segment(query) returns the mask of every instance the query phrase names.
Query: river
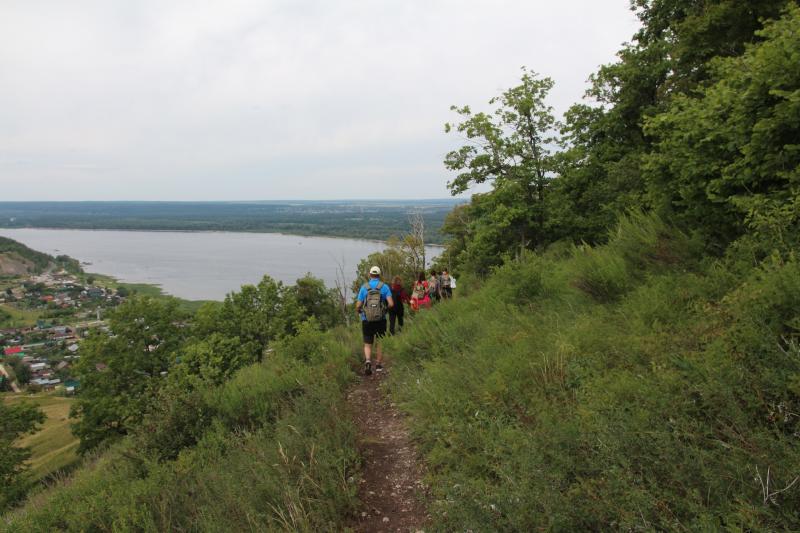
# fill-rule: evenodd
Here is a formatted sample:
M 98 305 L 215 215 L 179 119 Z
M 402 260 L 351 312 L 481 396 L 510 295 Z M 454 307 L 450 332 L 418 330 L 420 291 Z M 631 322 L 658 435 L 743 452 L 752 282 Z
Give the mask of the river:
M 88 272 L 110 275 L 124 282 L 158 285 L 168 294 L 191 300 L 221 300 L 228 293 L 247 283 L 257 283 L 265 274 L 290 285 L 308 272 L 323 280 L 328 287 L 334 287 L 339 267 L 343 265 L 348 284 L 352 283 L 358 262 L 370 254 L 385 248 L 385 244 L 377 241 L 320 237 L 308 237 L 269 233 L 138 231 L 43 229 L 0 229 L 0 235 L 16 240 L 36 250 L 54 255 L 65 254 L 80 261 Z M 440 247 L 428 247 L 426 254 L 429 259 L 441 252 Z

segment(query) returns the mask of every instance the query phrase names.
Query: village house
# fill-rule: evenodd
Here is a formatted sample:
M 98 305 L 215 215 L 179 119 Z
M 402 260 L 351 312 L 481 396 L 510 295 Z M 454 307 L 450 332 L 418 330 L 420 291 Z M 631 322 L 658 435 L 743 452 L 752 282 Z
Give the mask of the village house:
M 31 379 L 30 384 L 39 387 L 43 390 L 47 391 L 54 390 L 57 385 L 61 383 L 61 380 L 57 378 L 52 379 L 42 378 Z

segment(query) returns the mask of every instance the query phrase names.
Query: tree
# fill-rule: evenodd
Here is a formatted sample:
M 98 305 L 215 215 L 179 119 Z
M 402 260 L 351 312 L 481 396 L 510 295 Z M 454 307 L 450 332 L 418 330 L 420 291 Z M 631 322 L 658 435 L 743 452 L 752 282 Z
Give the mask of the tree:
M 554 236 L 579 241 L 595 242 L 604 240 L 607 227 L 613 225 L 619 213 L 632 209 L 649 209 L 653 205 L 642 163 L 653 148 L 650 133 L 642 128 L 649 118 L 665 111 L 674 97 L 693 94 L 696 89 L 706 84 L 711 74 L 710 60 L 717 57 L 736 57 L 743 53 L 747 44 L 761 39 L 754 31 L 761 27 L 764 20 L 775 17 L 786 4 L 787 0 L 762 0 L 751 2 L 730 0 L 631 0 L 631 7 L 642 22 L 642 27 L 618 54 L 619 61 L 602 67 L 591 77 L 592 85 L 586 95 L 591 103 L 575 104 L 567 114 L 563 134 L 568 148 L 559 161 L 559 179 L 554 188 L 550 204 Z
M 30 456 L 30 449 L 14 446 L 14 441 L 21 436 L 35 430 L 38 424 L 44 423 L 45 416 L 36 406 L 27 404 L 8 405 L 0 401 L 0 455 L 0 512 L 23 496 L 27 487 L 27 481 L 24 475 L 27 469 L 25 462 Z
M 699 230 L 716 246 L 723 246 L 744 233 L 750 223 L 776 217 L 774 229 L 798 224 L 797 198 L 800 194 L 800 70 L 797 66 L 800 55 L 800 8 L 791 5 L 783 18 L 766 26 L 758 35 L 763 41 L 748 47 L 743 56 L 715 60 L 710 66 L 711 83 L 693 95 L 677 95 L 665 111 L 647 120 L 645 131 L 656 140 L 655 150 L 645 159 L 651 197 L 660 210 L 686 227 Z M 790 249 L 790 241 L 784 241 L 783 248 Z
M 17 383 L 20 385 L 27 385 L 30 381 L 32 375 L 29 366 L 22 363 L 21 359 L 14 358 L 9 363 L 15 374 Z
M 177 358 L 178 364 L 169 371 L 171 379 L 183 372 L 198 376 L 207 385 L 211 384 L 216 385 L 223 382 L 239 369 L 257 361 L 252 351 L 244 348 L 238 337 L 229 337 L 217 332 L 186 343 L 180 350 Z
M 264 351 L 271 341 L 286 335 L 294 334 L 298 323 L 303 321 L 303 310 L 295 298 L 294 291 L 268 276 L 264 276 L 258 285 L 243 285 L 239 292 L 230 292 L 222 303 L 211 302 L 203 305 L 195 315 L 193 332 L 196 337 L 202 337 L 217 332 L 229 337 L 238 337 L 243 348 L 257 360 L 261 360 Z
M 456 125 L 445 124 L 446 132 L 455 131 L 463 135 L 468 143 L 446 155 L 445 164 L 448 169 L 459 174 L 447 185 L 453 195 L 461 194 L 475 185 L 491 181 L 493 188 L 491 195 L 500 201 L 496 206 L 503 209 L 502 220 L 506 237 L 502 247 L 509 251 L 508 237 L 513 237 L 519 250 L 539 246 L 548 242 L 546 223 L 545 198 L 556 165 L 551 150 L 556 141 L 554 128 L 556 124 L 551 107 L 546 105 L 545 100 L 553 85 L 553 81 L 523 68 L 521 83 L 489 101 L 494 108 L 491 113 L 473 113 L 469 106 L 451 107 L 464 119 Z
M 127 434 L 140 421 L 150 394 L 159 386 L 162 375 L 175 360 L 175 355 L 184 338 L 186 329 L 181 326 L 182 316 L 175 301 L 135 296 L 111 312 L 108 321 L 113 337 L 96 330 L 81 346 L 81 357 L 75 367 L 77 375 L 81 382 L 81 392 L 71 413 L 77 420 L 72 431 L 81 439 L 79 451 L 86 452 L 107 439 Z
M 409 222 L 411 229 L 410 233 L 403 238 L 402 243 L 405 252 L 413 259 L 415 271 L 424 271 L 426 267 L 425 232 L 425 222 L 421 212 L 417 211 L 409 215 Z
M 387 246 L 383 251 L 373 253 L 359 262 L 356 272 L 356 278 L 353 282 L 352 291 L 357 294 L 361 287 L 369 278 L 369 271 L 372 266 L 378 266 L 382 273 L 382 279 L 389 284 L 394 276 L 400 276 L 406 285 L 417 277 L 417 273 L 421 270 L 419 262 L 421 260 L 419 252 L 414 242 L 393 238 L 388 241 Z
M 312 317 L 316 318 L 319 325 L 324 329 L 331 328 L 340 322 L 337 310 L 337 291 L 327 289 L 323 280 L 314 277 L 309 273 L 297 280 L 295 285 L 289 289 L 289 293 L 294 297 L 301 310 L 301 320 Z

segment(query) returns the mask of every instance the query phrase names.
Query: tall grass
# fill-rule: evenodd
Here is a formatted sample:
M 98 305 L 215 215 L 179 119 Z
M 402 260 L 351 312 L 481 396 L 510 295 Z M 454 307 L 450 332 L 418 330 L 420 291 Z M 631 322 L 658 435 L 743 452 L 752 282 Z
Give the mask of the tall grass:
M 624 222 L 606 247 L 576 251 L 568 260 L 545 256 L 505 265 L 471 297 L 448 302 L 421 316 L 407 332 L 390 340 L 387 350 L 396 360 L 392 392 L 407 412 L 429 466 L 436 529 L 490 531 L 678 530 L 800 530 L 800 481 L 791 485 L 800 472 L 800 351 L 800 267 L 796 262 L 768 264 L 747 272 L 731 271 L 725 259 L 702 267 L 690 240 L 655 220 L 641 219 L 636 224 Z
M 358 467 L 354 429 L 344 413 L 343 389 L 353 377 L 350 367 L 353 352 L 349 340 L 337 340 L 333 333 L 324 333 L 305 327 L 297 337 L 282 344 L 262 363 L 243 369 L 224 385 L 204 391 L 202 404 L 205 424 L 196 445 L 184 448 L 173 461 L 147 454 L 146 437 L 128 438 L 103 455 L 92 467 L 82 471 L 55 488 L 33 497 L 27 505 L 0 522 L 3 531 L 268 531 L 339 531 L 356 506 L 356 486 L 349 480 Z M 177 422 L 173 431 L 187 430 Z

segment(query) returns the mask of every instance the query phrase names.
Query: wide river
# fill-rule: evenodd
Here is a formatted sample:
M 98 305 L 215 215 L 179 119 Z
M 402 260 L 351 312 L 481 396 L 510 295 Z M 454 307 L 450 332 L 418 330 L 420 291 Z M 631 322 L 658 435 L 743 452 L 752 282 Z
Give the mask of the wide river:
M 228 293 L 247 283 L 257 283 L 265 274 L 290 285 L 308 272 L 324 280 L 328 287 L 334 287 L 339 267 L 343 265 L 348 284 L 352 284 L 358 262 L 370 254 L 385 248 L 385 244 L 377 241 L 318 237 L 307 237 L 270 233 L 138 231 L 35 229 L 0 229 L 0 235 L 14 239 L 36 250 L 54 255 L 65 254 L 83 263 L 86 271 L 113 276 L 123 282 L 157 284 L 167 293 L 190 300 L 221 300 Z M 426 254 L 429 260 L 442 250 L 438 247 L 429 247 Z

